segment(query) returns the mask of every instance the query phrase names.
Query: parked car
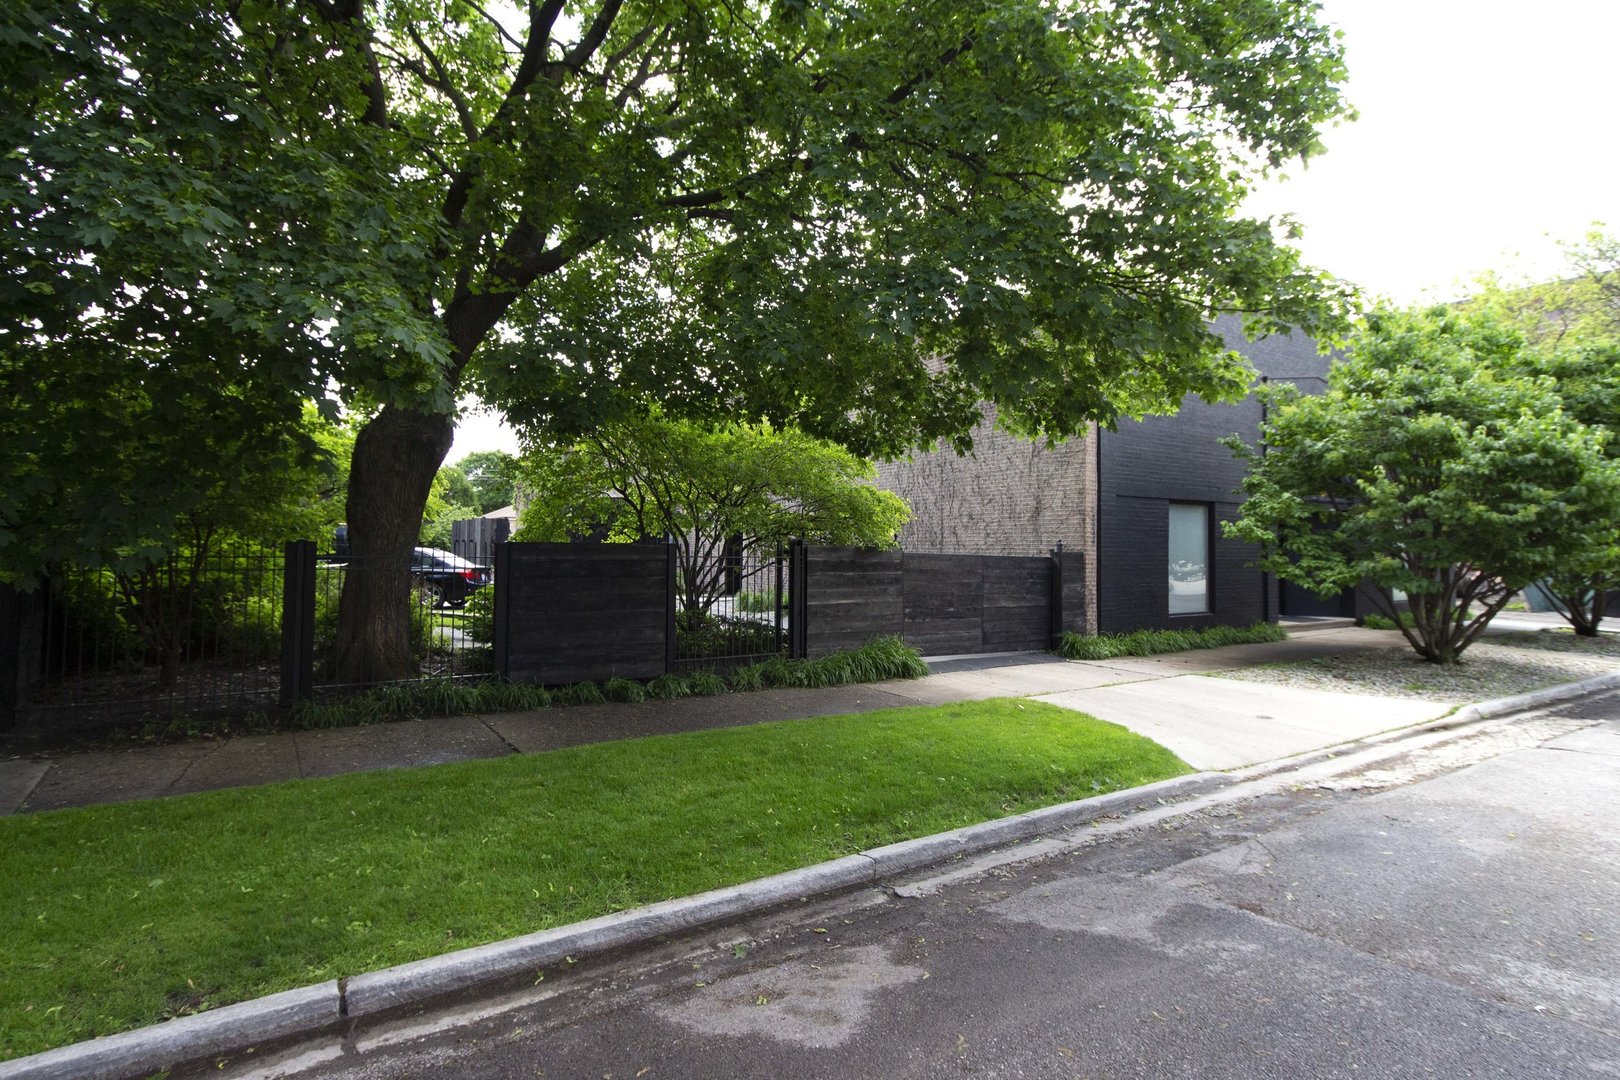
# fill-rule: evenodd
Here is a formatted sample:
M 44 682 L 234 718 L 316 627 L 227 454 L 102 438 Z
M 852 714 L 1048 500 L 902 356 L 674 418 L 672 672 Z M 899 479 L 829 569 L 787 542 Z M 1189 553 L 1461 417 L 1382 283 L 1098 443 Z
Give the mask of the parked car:
M 493 575 L 489 569 L 449 552 L 439 549 L 418 547 L 413 550 L 412 569 L 413 586 L 417 590 L 423 604 L 438 607 L 461 607 L 472 592 L 490 583 Z

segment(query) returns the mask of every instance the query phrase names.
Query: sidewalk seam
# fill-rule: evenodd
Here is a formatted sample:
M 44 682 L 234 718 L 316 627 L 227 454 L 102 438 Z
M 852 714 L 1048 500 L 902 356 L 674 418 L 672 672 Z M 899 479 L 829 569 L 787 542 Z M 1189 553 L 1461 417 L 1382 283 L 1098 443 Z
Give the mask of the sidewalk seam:
M 18 803 L 14 814 L 21 814 L 29 812 L 29 803 L 33 795 L 39 790 L 56 766 L 55 762 L 47 760 L 46 767 L 39 775 Z
M 479 715 L 477 718 L 482 725 L 503 744 L 508 747 L 511 754 L 520 754 L 524 752 L 513 743 L 491 724 L 485 716 Z

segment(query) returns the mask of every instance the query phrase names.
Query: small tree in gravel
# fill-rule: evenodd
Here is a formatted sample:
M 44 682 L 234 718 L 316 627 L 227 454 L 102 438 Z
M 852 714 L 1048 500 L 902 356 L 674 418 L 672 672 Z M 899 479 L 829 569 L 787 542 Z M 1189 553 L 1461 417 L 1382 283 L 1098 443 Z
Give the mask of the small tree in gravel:
M 1250 463 L 1239 521 L 1226 527 L 1229 534 L 1261 545 L 1263 568 L 1321 593 L 1366 583 L 1417 652 L 1432 663 L 1454 663 L 1516 591 L 1590 549 L 1590 537 L 1620 517 L 1620 479 L 1604 454 L 1608 435 L 1569 416 L 1551 377 L 1529 373 L 1525 339 L 1518 330 L 1488 314 L 1438 309 L 1378 312 L 1368 318 L 1323 395 L 1304 398 L 1289 386 L 1264 388 L 1269 410 L 1258 451 L 1232 439 L 1228 444 Z M 1394 591 L 1407 594 L 1411 618 L 1397 619 Z
M 1620 344 L 1583 344 L 1533 356 L 1529 365 L 1532 372 L 1553 380 L 1568 415 L 1586 425 L 1605 432 L 1610 469 L 1620 470 Z M 1579 636 L 1595 637 L 1610 596 L 1620 593 L 1620 518 L 1612 517 L 1593 521 L 1582 531 L 1586 545 L 1559 564 L 1543 584 L 1554 603 Z

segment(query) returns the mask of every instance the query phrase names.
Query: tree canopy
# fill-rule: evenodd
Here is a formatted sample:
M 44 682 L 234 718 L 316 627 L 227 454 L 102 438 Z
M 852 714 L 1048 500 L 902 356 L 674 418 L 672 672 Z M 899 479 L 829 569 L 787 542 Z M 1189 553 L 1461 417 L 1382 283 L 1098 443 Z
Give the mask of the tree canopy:
M 1564 245 L 1570 272 L 1558 280 L 1512 287 L 1495 276 L 1485 278 L 1481 292 L 1464 305 L 1466 310 L 1488 312 L 1495 317 L 1511 321 L 1537 346 L 1524 353 L 1525 372 L 1552 380 L 1567 414 L 1581 423 L 1608 433 L 1607 451 L 1613 467 L 1620 469 L 1620 239 L 1595 228 L 1579 242 Z M 1594 523 L 1583 534 L 1588 542 L 1583 551 L 1569 555 L 1541 584 L 1579 635 L 1595 637 L 1611 596 L 1620 594 L 1620 518 Z
M 407 657 L 404 562 L 450 439 L 454 400 L 473 389 L 539 437 L 564 440 L 653 405 L 690 418 L 767 420 L 880 453 L 943 437 L 964 448 L 983 400 L 1014 430 L 1062 435 L 1122 414 L 1174 409 L 1188 391 L 1218 400 L 1243 393 L 1247 376 L 1205 326 L 1221 310 L 1314 330 L 1333 317 L 1335 291 L 1239 206 L 1257 175 L 1316 150 L 1318 128 L 1343 116 L 1341 47 L 1309 0 L 923 0 L 809 4 L 531 0 L 509 17 L 473 1 L 173 4 L 172 0 L 50 0 L 0 15 L 8 228 L 0 289 L 18 320 L 0 346 L 10 373 L 206 360 L 267 418 L 333 387 L 347 405 L 381 406 L 357 437 L 347 515 L 360 572 L 349 575 L 341 635 L 347 679 L 387 678 Z M 198 425 L 229 412 L 225 391 L 198 406 Z
M 515 496 L 514 481 L 517 459 L 506 451 L 491 450 L 470 452 L 458 463 L 474 490 L 473 504 L 478 514 L 482 515 L 512 504 Z
M 1441 309 L 1376 312 L 1352 340 L 1346 359 L 1331 368 L 1327 393 L 1306 398 L 1286 385 L 1263 390 L 1269 409 L 1258 451 L 1232 440 L 1233 448 L 1250 461 L 1240 522 L 1227 528 L 1232 535 L 1262 544 L 1264 568 L 1321 593 L 1368 583 L 1419 655 L 1434 662 L 1454 662 L 1516 591 L 1587 551 L 1590 538 L 1620 518 L 1620 476 L 1604 454 L 1609 436 L 1567 414 L 1553 379 L 1530 372 L 1525 338 L 1515 327 L 1488 314 Z M 1393 593 L 1399 589 L 1408 599 L 1410 620 L 1399 619 Z
M 877 472 L 871 464 L 836 445 L 795 430 L 737 423 L 714 427 L 653 415 L 619 420 L 566 447 L 537 449 L 524 457 L 518 469 L 529 500 L 514 540 L 559 542 L 594 535 L 615 543 L 665 539 L 676 547 L 681 576 L 680 599 L 688 625 L 700 621 L 753 550 L 795 539 L 834 545 L 892 546 L 911 512 L 901 497 L 870 485 Z

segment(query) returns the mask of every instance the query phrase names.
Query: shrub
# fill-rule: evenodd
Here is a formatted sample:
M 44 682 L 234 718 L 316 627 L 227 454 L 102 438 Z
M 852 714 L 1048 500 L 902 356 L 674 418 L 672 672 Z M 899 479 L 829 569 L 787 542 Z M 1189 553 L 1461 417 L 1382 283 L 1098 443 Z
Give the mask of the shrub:
M 480 712 L 524 711 L 545 708 L 552 704 L 552 695 L 546 688 L 538 685 L 513 682 L 503 679 L 491 679 L 477 684 L 477 691 Z
M 837 652 L 812 660 L 791 660 L 784 657 L 775 657 L 760 663 L 736 669 L 731 674 L 731 688 L 740 692 L 773 687 L 826 687 L 896 678 L 919 678 L 930 673 L 917 651 L 894 636 L 878 638 L 856 649 Z
M 626 678 L 613 678 L 601 684 L 600 697 L 610 702 L 635 703 L 643 701 L 647 695 L 646 688 L 640 683 Z
M 774 613 L 777 606 L 777 593 L 774 588 L 766 590 L 743 590 L 737 593 L 734 599 L 734 610 L 752 613 Z M 787 597 L 783 596 L 784 609 L 787 605 Z
M 738 692 L 747 692 L 760 690 L 766 687 L 763 664 L 751 664 L 734 669 L 729 675 L 731 689 Z
M 1065 632 L 1056 651 L 1068 660 L 1102 660 L 1126 656 L 1145 656 L 1230 645 L 1281 641 L 1287 638 L 1287 631 L 1277 624 L 1261 622 L 1249 627 L 1218 626 L 1197 630 L 1139 630 L 1127 633 L 1085 636 L 1072 632 Z
M 493 643 L 494 609 L 494 586 L 486 586 L 475 590 L 469 595 L 462 609 L 463 620 L 460 628 L 471 640 L 480 644 L 489 645 Z
M 552 691 L 553 702 L 560 705 L 575 705 L 604 704 L 606 699 L 597 684 L 589 682 L 579 682 L 558 688 Z
M 774 626 L 749 619 L 739 619 L 705 614 L 693 626 L 684 618 L 677 620 L 677 655 L 686 658 L 704 658 L 771 654 L 782 648 Z
M 686 696 L 692 692 L 689 680 L 681 675 L 670 673 L 651 680 L 645 687 L 646 695 L 658 700 L 671 700 Z
M 689 694 L 700 696 L 713 696 L 726 693 L 728 688 L 725 680 L 715 673 L 707 670 L 701 670 L 689 673 L 686 677 Z

